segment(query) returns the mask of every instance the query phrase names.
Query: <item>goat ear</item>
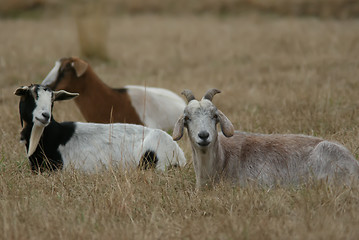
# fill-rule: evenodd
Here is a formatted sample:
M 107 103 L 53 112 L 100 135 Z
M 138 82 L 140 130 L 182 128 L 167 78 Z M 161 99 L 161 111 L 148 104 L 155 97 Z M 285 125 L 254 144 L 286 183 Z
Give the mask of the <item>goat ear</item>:
M 60 91 L 54 91 L 54 101 L 57 101 L 68 100 L 78 96 L 80 94 L 76 93 L 72 93 L 62 90 L 58 90 Z
M 78 59 L 76 58 L 71 64 L 71 66 L 75 69 L 77 77 L 81 77 L 86 71 L 88 67 L 88 63 L 80 59 Z
M 219 121 L 221 128 L 222 132 L 226 137 L 230 137 L 233 136 L 234 132 L 234 128 L 232 124 L 228 118 L 219 110 L 217 110 L 218 112 Z
M 173 133 L 172 134 L 173 140 L 177 141 L 181 139 L 183 135 L 184 127 L 184 116 L 182 115 L 177 121 L 174 127 Z
M 29 87 L 27 86 L 24 86 L 17 88 L 14 93 L 15 95 L 19 96 L 23 96 L 27 94 L 29 90 Z

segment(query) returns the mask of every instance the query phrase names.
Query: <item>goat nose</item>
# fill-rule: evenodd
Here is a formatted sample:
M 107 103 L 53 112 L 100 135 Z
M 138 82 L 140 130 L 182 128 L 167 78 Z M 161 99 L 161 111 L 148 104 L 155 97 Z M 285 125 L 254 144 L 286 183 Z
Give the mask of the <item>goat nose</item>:
M 209 136 L 209 133 L 206 131 L 201 131 L 198 135 L 202 140 L 206 140 Z
M 45 120 L 48 120 L 50 117 L 49 113 L 45 112 L 41 114 L 43 115 L 41 116 L 43 116 Z

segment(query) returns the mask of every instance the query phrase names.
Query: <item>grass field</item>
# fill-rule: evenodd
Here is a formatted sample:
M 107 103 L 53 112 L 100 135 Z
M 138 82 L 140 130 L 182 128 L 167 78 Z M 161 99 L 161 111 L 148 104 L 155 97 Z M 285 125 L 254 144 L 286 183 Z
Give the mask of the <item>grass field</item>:
M 20 124 L 18 110 L 18 98 L 12 94 L 18 86 L 41 82 L 58 58 L 80 54 L 75 18 L 49 17 L 40 20 L 22 19 L 0 19 L 0 239 L 256 239 L 359 239 L 359 187 L 332 187 L 321 183 L 293 188 L 278 187 L 271 189 L 230 187 L 224 183 L 211 190 L 199 191 L 195 189 L 194 172 L 191 163 L 184 169 L 164 173 L 132 171 L 127 172 L 111 171 L 91 175 L 74 171 L 37 175 L 31 175 L 23 146 L 19 143 Z M 185 88 L 191 89 L 199 99 L 207 89 L 215 87 L 223 91 L 214 98 L 214 102 L 239 130 L 264 133 L 297 133 L 314 135 L 344 144 L 358 159 L 359 85 L 359 19 L 344 20 L 250 15 L 220 17 L 213 15 L 192 15 L 163 16 L 145 15 L 108 17 L 109 26 L 107 39 L 108 61 L 90 60 L 95 70 L 108 85 L 115 87 L 131 84 L 163 87 L 179 93 Z M 54 116 L 58 121 L 83 119 L 73 102 L 55 103 Z M 191 154 L 188 140 L 180 141 L 189 161 Z

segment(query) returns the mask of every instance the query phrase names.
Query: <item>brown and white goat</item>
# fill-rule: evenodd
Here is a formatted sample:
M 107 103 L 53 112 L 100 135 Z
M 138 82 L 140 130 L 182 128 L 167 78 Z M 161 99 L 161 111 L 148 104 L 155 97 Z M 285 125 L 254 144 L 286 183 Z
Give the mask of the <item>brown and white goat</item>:
M 231 122 L 212 102 L 213 96 L 221 91 L 211 88 L 200 101 L 197 101 L 189 89 L 182 92 L 186 97 L 188 102 L 183 114 L 176 123 L 173 133 L 173 140 L 179 140 L 183 135 L 183 128 L 187 128 L 193 152 L 193 160 L 197 186 L 199 188 L 209 184 L 217 182 L 221 179 L 226 179 L 233 183 L 238 183 L 242 185 L 253 182 L 269 186 L 280 184 L 293 185 L 306 182 L 310 179 L 320 179 L 337 180 L 346 183 L 353 179 L 357 179 L 359 175 L 359 163 L 348 150 L 340 144 L 309 136 L 288 134 L 273 134 L 269 135 L 248 133 L 235 131 Z M 222 133 L 218 134 L 216 126 L 218 122 L 221 127 Z
M 172 130 L 177 119 L 181 115 L 186 104 L 177 94 L 165 89 L 129 85 L 119 89 L 115 89 L 111 88 L 101 81 L 88 63 L 81 59 L 74 57 L 63 58 L 56 62 L 54 67 L 45 78 L 41 85 L 49 87 L 53 90 L 65 90 L 71 92 L 76 92 L 80 94 L 75 100 L 76 103 L 84 117 L 89 122 L 104 123 L 117 122 L 138 124 L 153 128 L 165 130 Z

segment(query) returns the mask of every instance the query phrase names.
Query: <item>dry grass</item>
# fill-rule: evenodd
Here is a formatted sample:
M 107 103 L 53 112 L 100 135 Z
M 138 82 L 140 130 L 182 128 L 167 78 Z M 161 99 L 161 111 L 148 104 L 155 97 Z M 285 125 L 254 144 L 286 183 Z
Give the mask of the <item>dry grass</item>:
M 73 11 L 76 18 L 77 33 L 81 52 L 81 56 L 88 58 L 95 59 L 104 60 L 108 60 L 108 52 L 107 48 L 108 36 L 108 32 L 109 30 L 107 17 L 106 10 L 102 2 L 99 1 L 84 5 L 80 4 L 73 7 Z
M 40 7 L 44 10 L 50 10 L 49 16 L 53 16 L 68 12 L 69 8 L 74 5 L 81 6 L 86 6 L 89 4 L 99 4 L 106 7 L 109 12 L 116 14 L 140 14 L 144 13 L 171 14 L 204 14 L 227 15 L 236 15 L 251 12 L 290 16 L 315 16 L 323 18 L 348 18 L 359 17 L 359 2 L 355 0 L 265 0 L 200 0 L 196 1 L 190 0 L 74 0 L 6 0 L 0 2 L 0 15 L 9 16 L 15 16 L 22 15 L 24 10 Z M 35 13 L 31 15 L 40 15 L 39 11 Z
M 0 13 L 4 13 L 19 10 L 27 10 L 41 6 L 43 5 L 48 1 L 44 0 L 6 0 L 0 2 Z
M 16 87 L 33 83 L 39 83 L 60 57 L 81 54 L 77 41 L 77 31 L 72 19 L 59 18 L 43 20 L 0 20 L 0 84 L 0 237 L 6 239 L 172 239 L 356 239 L 359 235 L 359 188 L 330 187 L 320 184 L 290 188 L 261 189 L 257 188 L 234 188 L 222 184 L 211 190 L 196 192 L 194 174 L 191 165 L 180 171 L 165 173 L 128 171 L 127 173 L 112 171 L 89 175 L 77 172 L 36 175 L 30 173 L 23 146 L 18 143 L 20 127 L 17 105 L 19 99 L 12 94 Z M 188 16 L 127 16 L 110 19 L 108 46 L 111 61 L 107 63 L 92 61 L 92 65 L 105 82 L 114 87 L 131 84 L 165 87 L 178 93 L 185 88 L 191 88 L 198 97 L 211 87 L 219 88 L 224 92 L 216 96 L 214 102 L 232 121 L 236 128 L 246 131 L 273 133 L 296 133 L 311 134 L 342 143 L 358 157 L 359 84 L 357 77 L 359 73 L 359 36 L 357 20 L 336 21 L 299 18 L 283 18 L 254 16 L 219 18 L 211 16 L 194 17 Z M 56 104 L 54 114 L 57 120 L 83 120 L 72 101 Z M 188 142 L 180 142 L 189 159 L 191 154 Z
M 115 0 L 106 0 L 114 6 L 116 6 L 119 12 L 126 13 L 138 13 L 151 12 L 168 14 L 168 12 L 173 13 L 192 13 L 201 14 L 205 13 L 224 14 L 242 14 L 248 12 L 248 11 L 255 12 L 295 16 L 317 16 L 326 18 L 331 17 L 338 18 L 359 17 L 359 3 L 354 0 L 290 0 L 292 1 L 284 0 L 219 0 L 202 0 L 198 1 L 186 0 L 123 0 L 119 1 Z

